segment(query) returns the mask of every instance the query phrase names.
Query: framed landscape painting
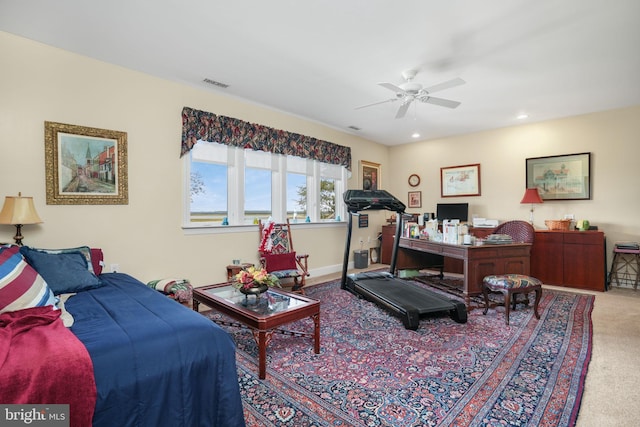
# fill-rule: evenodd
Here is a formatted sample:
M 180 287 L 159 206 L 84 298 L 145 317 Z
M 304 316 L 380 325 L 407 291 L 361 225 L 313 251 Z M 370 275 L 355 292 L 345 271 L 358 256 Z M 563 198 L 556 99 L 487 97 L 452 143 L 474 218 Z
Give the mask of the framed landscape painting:
M 480 164 L 470 164 L 468 165 L 454 166 L 441 168 L 441 197 L 477 196 L 481 196 Z
M 52 122 L 45 122 L 45 156 L 47 204 L 128 204 L 127 169 L 127 133 L 123 132 Z
M 591 191 L 590 152 L 573 154 L 531 158 L 526 158 L 526 188 L 538 188 L 542 200 L 582 200 L 591 199 Z

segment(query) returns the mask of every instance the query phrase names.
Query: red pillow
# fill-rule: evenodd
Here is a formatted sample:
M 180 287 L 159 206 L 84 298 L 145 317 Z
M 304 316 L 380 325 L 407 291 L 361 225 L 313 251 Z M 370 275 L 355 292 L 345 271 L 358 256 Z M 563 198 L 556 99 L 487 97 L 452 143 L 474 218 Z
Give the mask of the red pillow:
M 103 251 L 99 248 L 92 248 L 90 249 L 91 257 L 91 261 L 93 269 L 93 271 L 96 276 L 101 274 L 102 270 L 103 256 Z
M 271 272 L 275 271 L 292 270 L 297 270 L 296 259 L 296 252 L 288 252 L 290 253 L 276 254 L 265 254 L 266 265 L 267 271 Z

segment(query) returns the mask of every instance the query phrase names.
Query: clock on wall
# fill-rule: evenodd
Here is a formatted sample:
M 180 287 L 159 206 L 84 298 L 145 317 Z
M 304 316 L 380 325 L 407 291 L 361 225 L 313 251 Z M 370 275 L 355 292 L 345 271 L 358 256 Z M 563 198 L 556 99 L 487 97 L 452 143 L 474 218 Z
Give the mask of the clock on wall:
M 410 186 L 415 187 L 419 185 L 420 183 L 420 177 L 416 174 L 411 174 L 408 179 L 408 182 Z

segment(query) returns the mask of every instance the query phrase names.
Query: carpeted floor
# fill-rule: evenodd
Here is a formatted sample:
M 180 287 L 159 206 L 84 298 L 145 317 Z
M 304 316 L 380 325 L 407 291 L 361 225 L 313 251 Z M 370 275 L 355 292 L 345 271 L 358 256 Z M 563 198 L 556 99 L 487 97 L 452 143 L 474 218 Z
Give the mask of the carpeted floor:
M 308 288 L 307 295 L 321 301 L 321 354 L 313 354 L 311 339 L 275 334 L 268 348 L 268 367 L 266 381 L 257 379 L 257 348 L 251 333 L 246 329 L 226 327 L 237 342 L 238 372 L 247 426 L 526 426 L 574 426 L 578 411 L 591 350 L 593 296 L 545 290 L 540 306 L 541 319 L 536 321 L 531 309 L 520 305 L 511 315 L 509 328 L 504 324 L 504 308 L 493 309 L 484 317 L 481 310 L 471 310 L 467 324 L 457 324 L 446 315 L 422 319 L 418 331 L 405 330 L 399 320 L 373 304 L 340 289 L 338 280 Z M 293 330 L 313 330 L 309 319 L 290 325 Z M 212 320 L 223 317 L 215 312 L 205 312 Z

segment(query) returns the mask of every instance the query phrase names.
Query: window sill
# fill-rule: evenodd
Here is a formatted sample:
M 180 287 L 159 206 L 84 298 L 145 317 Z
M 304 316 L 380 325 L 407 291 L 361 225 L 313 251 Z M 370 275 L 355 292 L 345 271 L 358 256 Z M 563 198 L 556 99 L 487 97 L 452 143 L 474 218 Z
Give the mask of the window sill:
M 258 225 L 254 224 L 249 225 L 230 225 L 226 226 L 216 225 L 207 226 L 203 225 L 183 225 L 182 227 L 184 235 L 217 234 L 235 233 L 258 232 Z M 325 222 L 308 222 L 291 223 L 291 227 L 295 229 L 318 229 L 336 227 L 343 227 L 348 224 L 344 221 L 329 221 Z

